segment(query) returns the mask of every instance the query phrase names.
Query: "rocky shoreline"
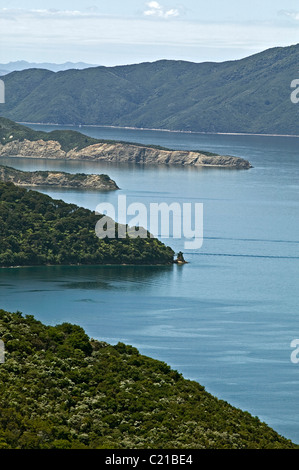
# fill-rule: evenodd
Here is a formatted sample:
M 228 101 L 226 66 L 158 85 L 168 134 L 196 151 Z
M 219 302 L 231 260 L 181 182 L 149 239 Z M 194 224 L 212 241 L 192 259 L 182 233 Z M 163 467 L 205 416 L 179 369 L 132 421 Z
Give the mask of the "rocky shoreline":
M 252 167 L 249 161 L 238 157 L 215 155 L 208 155 L 195 151 L 170 150 L 117 142 L 114 143 L 106 142 L 89 145 L 82 149 L 75 148 L 68 151 L 62 150 L 60 142 L 53 140 L 38 140 L 32 141 L 25 139 L 23 140 L 14 140 L 5 144 L 0 144 L 0 156 L 5 157 L 20 156 L 26 158 L 77 160 L 93 161 L 109 163 L 128 163 L 150 165 L 177 165 L 203 167 L 213 167 L 243 169 L 248 169 Z
M 19 186 L 28 186 L 33 187 L 46 186 L 66 188 L 82 188 L 106 191 L 118 190 L 119 188 L 114 180 L 110 179 L 109 175 L 84 174 L 76 173 L 78 174 L 73 174 L 57 171 L 35 171 L 33 172 L 17 170 L 13 168 L 0 165 L 0 181 L 5 182 L 11 182 Z

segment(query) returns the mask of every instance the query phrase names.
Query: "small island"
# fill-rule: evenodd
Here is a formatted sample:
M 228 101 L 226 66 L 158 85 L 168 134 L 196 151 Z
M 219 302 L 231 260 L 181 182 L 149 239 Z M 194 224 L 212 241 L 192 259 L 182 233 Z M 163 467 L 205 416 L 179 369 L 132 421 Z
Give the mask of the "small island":
M 177 255 L 176 261 L 175 259 L 174 262 L 175 263 L 180 265 L 187 264 L 189 263 L 185 260 L 183 253 L 180 251 Z
M 0 165 L 0 181 L 5 182 L 11 182 L 19 186 L 27 186 L 34 187 L 49 186 L 53 187 L 66 188 L 89 189 L 103 191 L 111 191 L 119 189 L 115 181 L 105 174 L 85 174 L 81 173 L 73 174 L 57 171 L 35 171 L 33 172 L 18 170 L 11 167 Z
M 150 165 L 174 165 L 215 168 L 244 169 L 252 168 L 250 162 L 240 157 L 224 156 L 201 150 L 175 150 L 153 145 L 96 139 L 71 130 L 59 130 L 50 132 L 36 131 L 7 119 L 0 117 L 0 157 L 12 157 L 16 156 L 28 158 L 93 161 L 106 163 Z

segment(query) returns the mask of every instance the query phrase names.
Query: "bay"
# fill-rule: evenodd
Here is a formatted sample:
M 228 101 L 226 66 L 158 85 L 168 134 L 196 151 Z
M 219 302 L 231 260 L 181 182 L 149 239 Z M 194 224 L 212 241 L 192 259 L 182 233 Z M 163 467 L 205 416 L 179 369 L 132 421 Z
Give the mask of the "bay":
M 1 308 L 32 314 L 48 325 L 67 321 L 82 325 L 90 336 L 114 344 L 120 341 L 134 345 L 142 353 L 166 362 L 189 378 L 200 382 L 209 392 L 258 417 L 283 435 L 299 443 L 299 365 L 291 362 L 291 341 L 299 336 L 298 308 L 299 302 L 298 276 L 299 266 L 299 166 L 298 138 L 271 136 L 210 135 L 96 127 L 70 127 L 95 137 L 158 145 L 178 149 L 199 149 L 247 158 L 254 167 L 249 170 L 239 170 L 173 167 L 118 166 L 91 162 L 72 162 L 15 158 L 1 158 L 0 163 L 27 170 L 42 169 L 58 169 L 71 172 L 106 173 L 117 182 L 121 191 L 105 193 L 43 188 L 39 190 L 54 197 L 95 210 L 97 204 L 105 201 L 117 205 L 118 194 L 126 195 L 128 202 L 142 202 L 148 206 L 152 202 L 202 202 L 204 209 L 204 244 L 199 250 L 184 250 L 183 239 L 161 239 L 176 251 L 183 250 L 189 264 L 182 266 L 160 267 L 49 267 L 0 270 L 0 288 Z M 50 130 L 58 127 L 30 125 L 36 129 Z

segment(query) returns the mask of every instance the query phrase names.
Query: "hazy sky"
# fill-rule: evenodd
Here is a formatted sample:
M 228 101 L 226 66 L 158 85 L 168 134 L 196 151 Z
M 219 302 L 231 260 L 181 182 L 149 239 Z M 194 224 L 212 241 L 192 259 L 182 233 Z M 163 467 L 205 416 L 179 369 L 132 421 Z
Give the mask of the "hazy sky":
M 187 0 L 183 1 L 169 0 L 152 1 L 134 0 L 43 0 L 16 0 L 0 1 L 0 63 L 20 60 L 61 63 L 67 61 L 82 61 L 94 64 L 112 65 L 143 62 L 161 59 L 179 59 L 197 62 L 207 61 L 221 61 L 241 58 L 274 46 L 284 46 L 299 43 L 299 0 Z

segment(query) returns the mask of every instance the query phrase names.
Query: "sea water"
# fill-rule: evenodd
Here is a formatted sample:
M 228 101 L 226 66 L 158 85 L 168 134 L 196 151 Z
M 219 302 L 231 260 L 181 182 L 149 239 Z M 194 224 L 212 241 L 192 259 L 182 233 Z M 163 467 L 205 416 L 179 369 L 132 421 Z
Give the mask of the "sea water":
M 299 337 L 299 165 L 298 138 L 273 136 L 213 135 L 96 127 L 72 128 L 94 137 L 159 145 L 176 149 L 198 149 L 246 158 L 254 166 L 250 170 L 180 167 L 100 164 L 95 162 L 63 161 L 14 158 L 1 158 L 0 163 L 26 170 L 44 169 L 91 173 L 106 173 L 118 183 L 120 191 L 104 193 L 94 191 L 45 188 L 39 190 L 56 198 L 94 210 L 101 201 L 117 205 L 118 195 L 126 195 L 128 202 L 141 202 L 147 205 L 154 202 L 204 203 L 204 242 L 200 249 L 186 251 L 180 239 L 161 239 L 177 252 L 182 250 L 189 264 L 181 266 L 155 267 L 38 267 L 0 270 L 0 307 L 12 311 L 19 310 L 51 325 L 67 321 L 81 325 L 91 337 L 114 344 L 120 341 L 136 346 L 141 353 L 166 362 L 185 376 L 204 385 L 207 391 L 239 408 L 257 416 L 281 434 L 299 444 L 299 365 L 291 361 L 291 341 Z M 31 125 L 36 129 L 50 130 L 59 127 Z

